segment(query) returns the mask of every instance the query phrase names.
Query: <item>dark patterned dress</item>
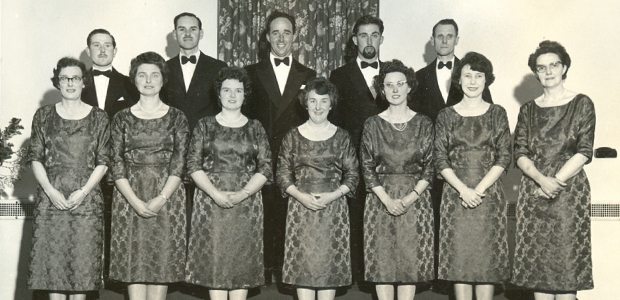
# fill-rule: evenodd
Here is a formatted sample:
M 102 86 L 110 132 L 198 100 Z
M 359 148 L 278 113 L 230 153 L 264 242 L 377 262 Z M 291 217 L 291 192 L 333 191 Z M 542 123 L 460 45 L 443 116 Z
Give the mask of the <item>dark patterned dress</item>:
M 507 232 L 507 207 L 501 177 L 486 190 L 482 203 L 475 208 L 462 207 L 459 192 L 446 182 L 443 189 L 440 212 L 440 233 L 438 279 L 463 282 L 501 282 L 509 279 Z M 507 169 L 511 160 L 511 139 L 509 126 L 505 110 L 499 105 L 492 104 L 483 115 L 464 117 L 457 113 L 452 106 L 439 111 L 436 123 L 436 127 L 434 159 L 437 173 L 448 168 L 452 169 L 460 180 L 470 188 L 474 188 L 494 165 Z
M 351 285 L 352 280 L 350 254 L 350 229 L 348 205 L 345 197 L 332 201 L 323 210 L 311 211 L 293 197 L 289 197 L 286 224 L 284 260 L 282 282 L 298 286 L 326 288 Z M 284 137 L 279 157 L 276 178 L 283 194 L 289 186 L 294 185 L 301 191 L 307 193 L 317 193 L 332 192 L 342 185 L 346 185 L 351 191 L 355 191 L 358 181 L 358 160 L 349 134 L 339 127 L 333 136 L 323 141 L 312 141 L 302 136 L 297 128 L 293 128 Z
M 60 291 L 79 291 L 98 290 L 102 285 L 103 225 L 103 197 L 98 183 L 76 209 L 61 211 L 54 206 L 43 190 L 39 186 L 34 219 L 33 242 L 28 286 L 32 289 Z M 32 123 L 31 142 L 27 160 L 40 162 L 45 168 L 50 183 L 68 199 L 70 194 L 85 185 L 96 166 L 109 164 L 108 142 L 109 136 L 109 127 L 107 114 L 103 110 L 93 107 L 87 116 L 78 120 L 64 119 L 57 114 L 54 104 L 37 109 Z
M 533 289 L 553 291 L 571 291 L 593 289 L 590 229 L 590 187 L 585 171 L 581 170 L 578 174 L 566 181 L 567 185 L 554 199 L 545 199 L 537 195 L 538 184 L 524 174 L 521 179 L 516 212 L 517 223 L 516 234 L 516 246 L 512 271 L 512 284 Z M 521 107 L 515 132 L 514 153 L 515 161 L 524 156 L 533 161 L 537 169 L 546 176 L 554 176 L 570 157 L 578 153 L 588 157 L 588 162 L 592 159 L 595 124 L 595 112 L 593 103 L 587 96 L 580 94 L 566 104 L 553 107 L 540 107 L 532 100 Z
M 383 204 L 371 189 L 377 186 L 382 186 L 391 198 L 401 198 L 412 192 L 418 181 L 423 180 L 431 182 L 433 177 L 432 156 L 434 130 L 432 120 L 421 114 L 416 114 L 406 125 L 403 131 L 396 130 L 389 122 L 376 115 L 367 119 L 364 125 L 360 152 L 362 169 L 367 190 L 366 203 L 364 215 L 364 247 L 365 279 L 370 282 L 383 283 L 416 283 L 434 279 L 433 266 L 434 262 L 433 251 L 433 215 L 430 193 L 427 188 L 410 207 L 406 213 L 400 216 L 390 215 Z
M 139 216 L 120 192 L 115 188 L 112 206 L 112 221 L 110 271 L 110 279 L 127 282 L 165 283 L 183 281 L 186 255 L 186 212 L 185 189 L 182 185 L 171 195 L 156 217 L 146 218 Z M 139 199 L 147 201 L 158 196 L 169 176 L 183 177 L 185 168 L 185 156 L 189 138 L 189 131 L 186 116 L 179 110 L 171 106 L 164 116 L 154 119 L 141 119 L 133 115 L 128 107 L 114 115 L 111 128 L 112 176 L 113 180 L 126 178 Z
M 220 208 L 205 191 L 197 188 L 194 197 L 194 205 L 186 268 L 186 281 L 192 283 L 218 289 L 234 289 L 255 287 L 264 284 L 263 249 L 263 205 L 260 191 L 230 209 Z M 255 120 L 250 120 L 244 126 L 237 128 L 223 126 L 216 121 L 215 117 L 209 116 L 200 120 L 194 128 L 187 159 L 188 174 L 203 170 L 216 188 L 222 191 L 237 191 L 242 189 L 254 174 L 259 173 L 270 179 L 272 178 L 271 155 L 267 136 L 260 122 Z

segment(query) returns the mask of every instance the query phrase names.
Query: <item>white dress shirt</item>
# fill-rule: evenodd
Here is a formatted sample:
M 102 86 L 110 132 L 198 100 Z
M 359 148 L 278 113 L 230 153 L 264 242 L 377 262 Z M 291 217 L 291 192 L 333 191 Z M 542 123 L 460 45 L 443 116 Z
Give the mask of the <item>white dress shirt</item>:
M 444 103 L 446 103 L 451 83 L 452 70 L 455 68 L 454 61 L 454 56 L 451 61 L 452 63 L 452 69 L 448 69 L 445 65 L 441 70 L 438 67 L 440 61 L 441 60 L 437 59 L 436 67 L 437 81 Z
M 109 83 L 109 77 L 102 75 L 97 76 L 93 76 L 93 80 L 94 82 L 97 99 L 97 103 L 99 108 L 103 110 L 105 107 L 105 105 Z M 93 70 L 105 71 L 112 70 L 112 66 L 110 66 L 103 68 L 93 65 Z
M 364 78 L 369 89 L 374 92 L 373 84 L 374 80 L 374 77 L 379 74 L 379 67 L 375 68 L 370 67 L 362 68 L 361 65 L 362 60 L 358 56 L 356 59 L 357 64 L 361 71 Z M 377 62 L 378 64 L 378 60 L 376 60 Z
M 194 72 L 200 56 L 200 51 L 195 52 L 189 55 L 185 55 L 181 53 L 179 56 L 179 61 L 181 64 L 181 66 L 186 93 L 188 91 L 190 84 L 194 74 Z M 189 58 L 189 57 L 193 55 L 195 55 L 196 59 L 196 63 L 194 64 L 190 62 L 188 62 L 185 64 L 182 63 L 182 57 L 185 56 Z
M 274 71 L 277 81 L 281 96 L 283 94 L 291 67 L 292 63 L 292 54 L 289 54 L 288 59 L 289 57 L 289 65 L 285 65 L 284 63 L 280 63 L 277 67 L 275 64 L 274 58 L 283 59 L 272 55 L 274 54 L 270 52 L 270 61 Z

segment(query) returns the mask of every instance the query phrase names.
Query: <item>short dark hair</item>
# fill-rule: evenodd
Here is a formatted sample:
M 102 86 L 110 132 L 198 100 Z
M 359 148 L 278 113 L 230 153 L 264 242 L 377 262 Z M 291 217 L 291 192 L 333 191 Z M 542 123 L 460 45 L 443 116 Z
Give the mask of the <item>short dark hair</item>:
M 87 37 L 87 47 L 91 46 L 90 45 L 91 39 L 95 34 L 105 34 L 110 36 L 112 40 L 113 47 L 116 48 L 116 42 L 114 37 L 108 30 L 99 28 L 100 29 L 95 29 L 90 32 Z
M 435 32 L 436 28 L 440 25 L 452 25 L 455 29 L 456 36 L 458 36 L 459 30 L 458 26 L 454 19 L 442 19 L 433 26 L 432 31 L 432 36 L 435 36 Z
M 359 27 L 363 25 L 374 24 L 378 26 L 381 34 L 382 34 L 384 30 L 384 26 L 383 21 L 379 18 L 372 15 L 365 15 L 357 19 L 356 23 L 354 25 L 352 33 L 354 35 L 356 35 L 359 29 Z
M 56 89 L 60 89 L 59 79 L 59 75 L 62 70 L 67 67 L 73 67 L 71 66 L 79 67 L 82 73 L 82 81 L 85 85 L 89 85 L 90 81 L 86 75 L 87 70 L 85 64 L 77 59 L 70 57 L 62 57 L 57 63 L 56 68 L 53 69 L 53 77 L 49 79 L 51 79 L 53 85 Z
M 493 68 L 492 64 L 488 58 L 481 54 L 476 52 L 468 52 L 456 65 L 451 77 L 452 83 L 460 87 L 460 79 L 463 66 L 469 65 L 471 69 L 475 71 L 485 73 L 485 87 L 487 87 L 493 83 L 495 79 L 493 72 Z
M 553 53 L 557 55 L 562 63 L 567 68 L 566 72 L 562 75 L 562 79 L 566 79 L 568 71 L 571 65 L 571 59 L 565 48 L 559 43 L 555 41 L 547 40 L 540 42 L 538 47 L 534 53 L 530 54 L 528 61 L 528 65 L 533 73 L 537 74 L 536 69 L 536 64 L 537 58 L 541 55 L 548 53 Z
M 235 79 L 242 83 L 244 88 L 244 100 L 242 106 L 246 105 L 248 97 L 251 93 L 251 82 L 246 70 L 243 68 L 234 66 L 221 68 L 218 73 L 218 77 L 215 81 L 216 91 L 218 95 L 218 99 L 217 103 L 221 108 L 221 99 L 219 99 L 219 93 L 221 89 L 222 85 L 225 80 L 231 79 Z
M 265 23 L 266 27 L 265 29 L 267 34 L 269 33 L 270 26 L 273 21 L 278 18 L 285 18 L 289 20 L 292 25 L 292 27 L 293 35 L 296 31 L 296 27 L 295 18 L 292 16 L 286 13 L 276 10 L 269 15 Z
M 152 64 L 158 67 L 162 75 L 163 80 L 163 84 L 166 84 L 168 79 L 168 70 L 163 57 L 155 52 L 150 51 L 146 52 L 140 54 L 131 60 L 130 67 L 129 76 L 132 83 L 135 84 L 135 78 L 137 74 L 137 70 L 140 65 L 147 64 Z
M 407 98 L 408 101 L 411 101 L 411 94 L 417 89 L 418 83 L 415 76 L 415 72 L 413 68 L 405 66 L 401 61 L 397 59 L 392 59 L 394 60 L 383 62 L 381 66 L 379 74 L 374 77 L 373 86 L 378 95 L 381 95 L 382 99 L 386 101 L 383 86 L 386 75 L 390 73 L 399 72 L 405 75 L 407 83 L 411 89 L 411 90 Z
M 338 94 L 336 86 L 327 79 L 321 76 L 321 77 L 312 78 L 305 83 L 305 87 L 299 94 L 299 101 L 302 107 L 307 108 L 308 95 L 312 91 L 319 95 L 329 95 L 330 101 L 330 105 L 332 108 L 335 107 L 338 101 Z
M 182 17 L 192 17 L 196 19 L 197 19 L 198 23 L 199 29 L 202 30 L 202 23 L 200 19 L 195 14 L 187 12 L 182 12 L 184 13 L 181 13 L 176 16 L 175 17 L 173 21 L 174 27 L 174 29 L 176 29 L 178 20 Z

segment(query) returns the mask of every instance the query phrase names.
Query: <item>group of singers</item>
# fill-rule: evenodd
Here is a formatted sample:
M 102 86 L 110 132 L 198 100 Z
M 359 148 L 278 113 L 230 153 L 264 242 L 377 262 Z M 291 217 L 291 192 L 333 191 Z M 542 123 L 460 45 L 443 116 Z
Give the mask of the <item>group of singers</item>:
M 383 40 L 384 23 L 375 16 L 359 17 L 351 33 L 358 57 L 332 72 L 328 81 L 291 57 L 296 31 L 294 17 L 277 10 L 266 19 L 265 37 L 270 46 L 269 57 L 245 68 L 231 67 L 198 51 L 203 32 L 200 18 L 188 12 L 175 16 L 173 34 L 182 53 L 167 61 L 155 52 L 142 53 L 132 59 L 128 78 L 111 67 L 117 50 L 115 38 L 105 29 L 95 29 L 87 37 L 87 51 L 94 67 L 89 70 L 76 58 L 59 59 L 51 80 L 62 96 L 58 103 L 39 108 L 34 115 L 29 160 L 39 186 L 29 280 L 29 288 L 48 291 L 51 299 L 85 299 L 86 292 L 102 288 L 104 256 L 109 257 L 108 279 L 128 284 L 129 299 L 166 299 L 168 284 L 183 281 L 209 288 L 209 299 L 245 299 L 249 288 L 260 286 L 273 278 L 296 287 L 298 299 L 334 299 L 336 288 L 351 285 L 353 279 L 374 283 L 378 299 L 414 299 L 417 284 L 439 279 L 451 282 L 456 299 L 493 299 L 496 285 L 508 282 L 532 290 L 537 299 L 576 299 L 576 291 L 593 288 L 589 216 L 590 190 L 583 166 L 591 160 L 595 125 L 594 103 L 586 96 L 566 89 L 563 84 L 572 61 L 562 44 L 543 40 L 527 60 L 545 93 L 520 107 L 513 145 L 505 109 L 493 103 L 488 88 L 495 80 L 490 60 L 473 51 L 458 60 L 453 53 L 459 39 L 457 23 L 451 19 L 440 20 L 433 28 L 430 42 L 438 58 L 418 73 L 398 60 L 379 61 L 379 48 Z M 523 173 L 517 203 L 516 249 L 512 258 L 508 257 L 507 206 L 501 178 L 513 159 Z M 111 226 L 109 246 L 104 238 L 104 205 L 111 202 Z

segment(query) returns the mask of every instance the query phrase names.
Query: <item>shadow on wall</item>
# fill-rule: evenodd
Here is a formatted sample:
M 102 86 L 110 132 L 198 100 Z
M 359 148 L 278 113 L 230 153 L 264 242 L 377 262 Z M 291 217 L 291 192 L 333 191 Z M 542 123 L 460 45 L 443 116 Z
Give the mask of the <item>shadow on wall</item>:
M 39 102 L 39 107 L 42 107 L 48 105 L 54 104 L 60 101 L 61 97 L 60 91 L 56 89 L 48 89 L 43 95 L 43 96 Z
M 538 97 L 543 94 L 543 88 L 538 80 L 535 75 L 531 74 L 526 74 L 523 78 L 519 84 L 519 85 L 515 87 L 514 92 L 514 98 L 516 99 L 520 106 Z
M 165 54 L 169 59 L 178 55 L 180 51 L 180 48 L 174 36 L 173 30 L 166 35 L 166 41 Z
M 431 44 L 430 39 L 426 42 L 424 52 L 422 56 L 426 64 L 427 65 L 434 61 L 435 60 L 437 55 L 435 49 Z
M 90 70 L 92 66 L 92 60 L 85 49 L 81 51 L 81 52 L 78 59 L 85 64 L 87 70 Z

